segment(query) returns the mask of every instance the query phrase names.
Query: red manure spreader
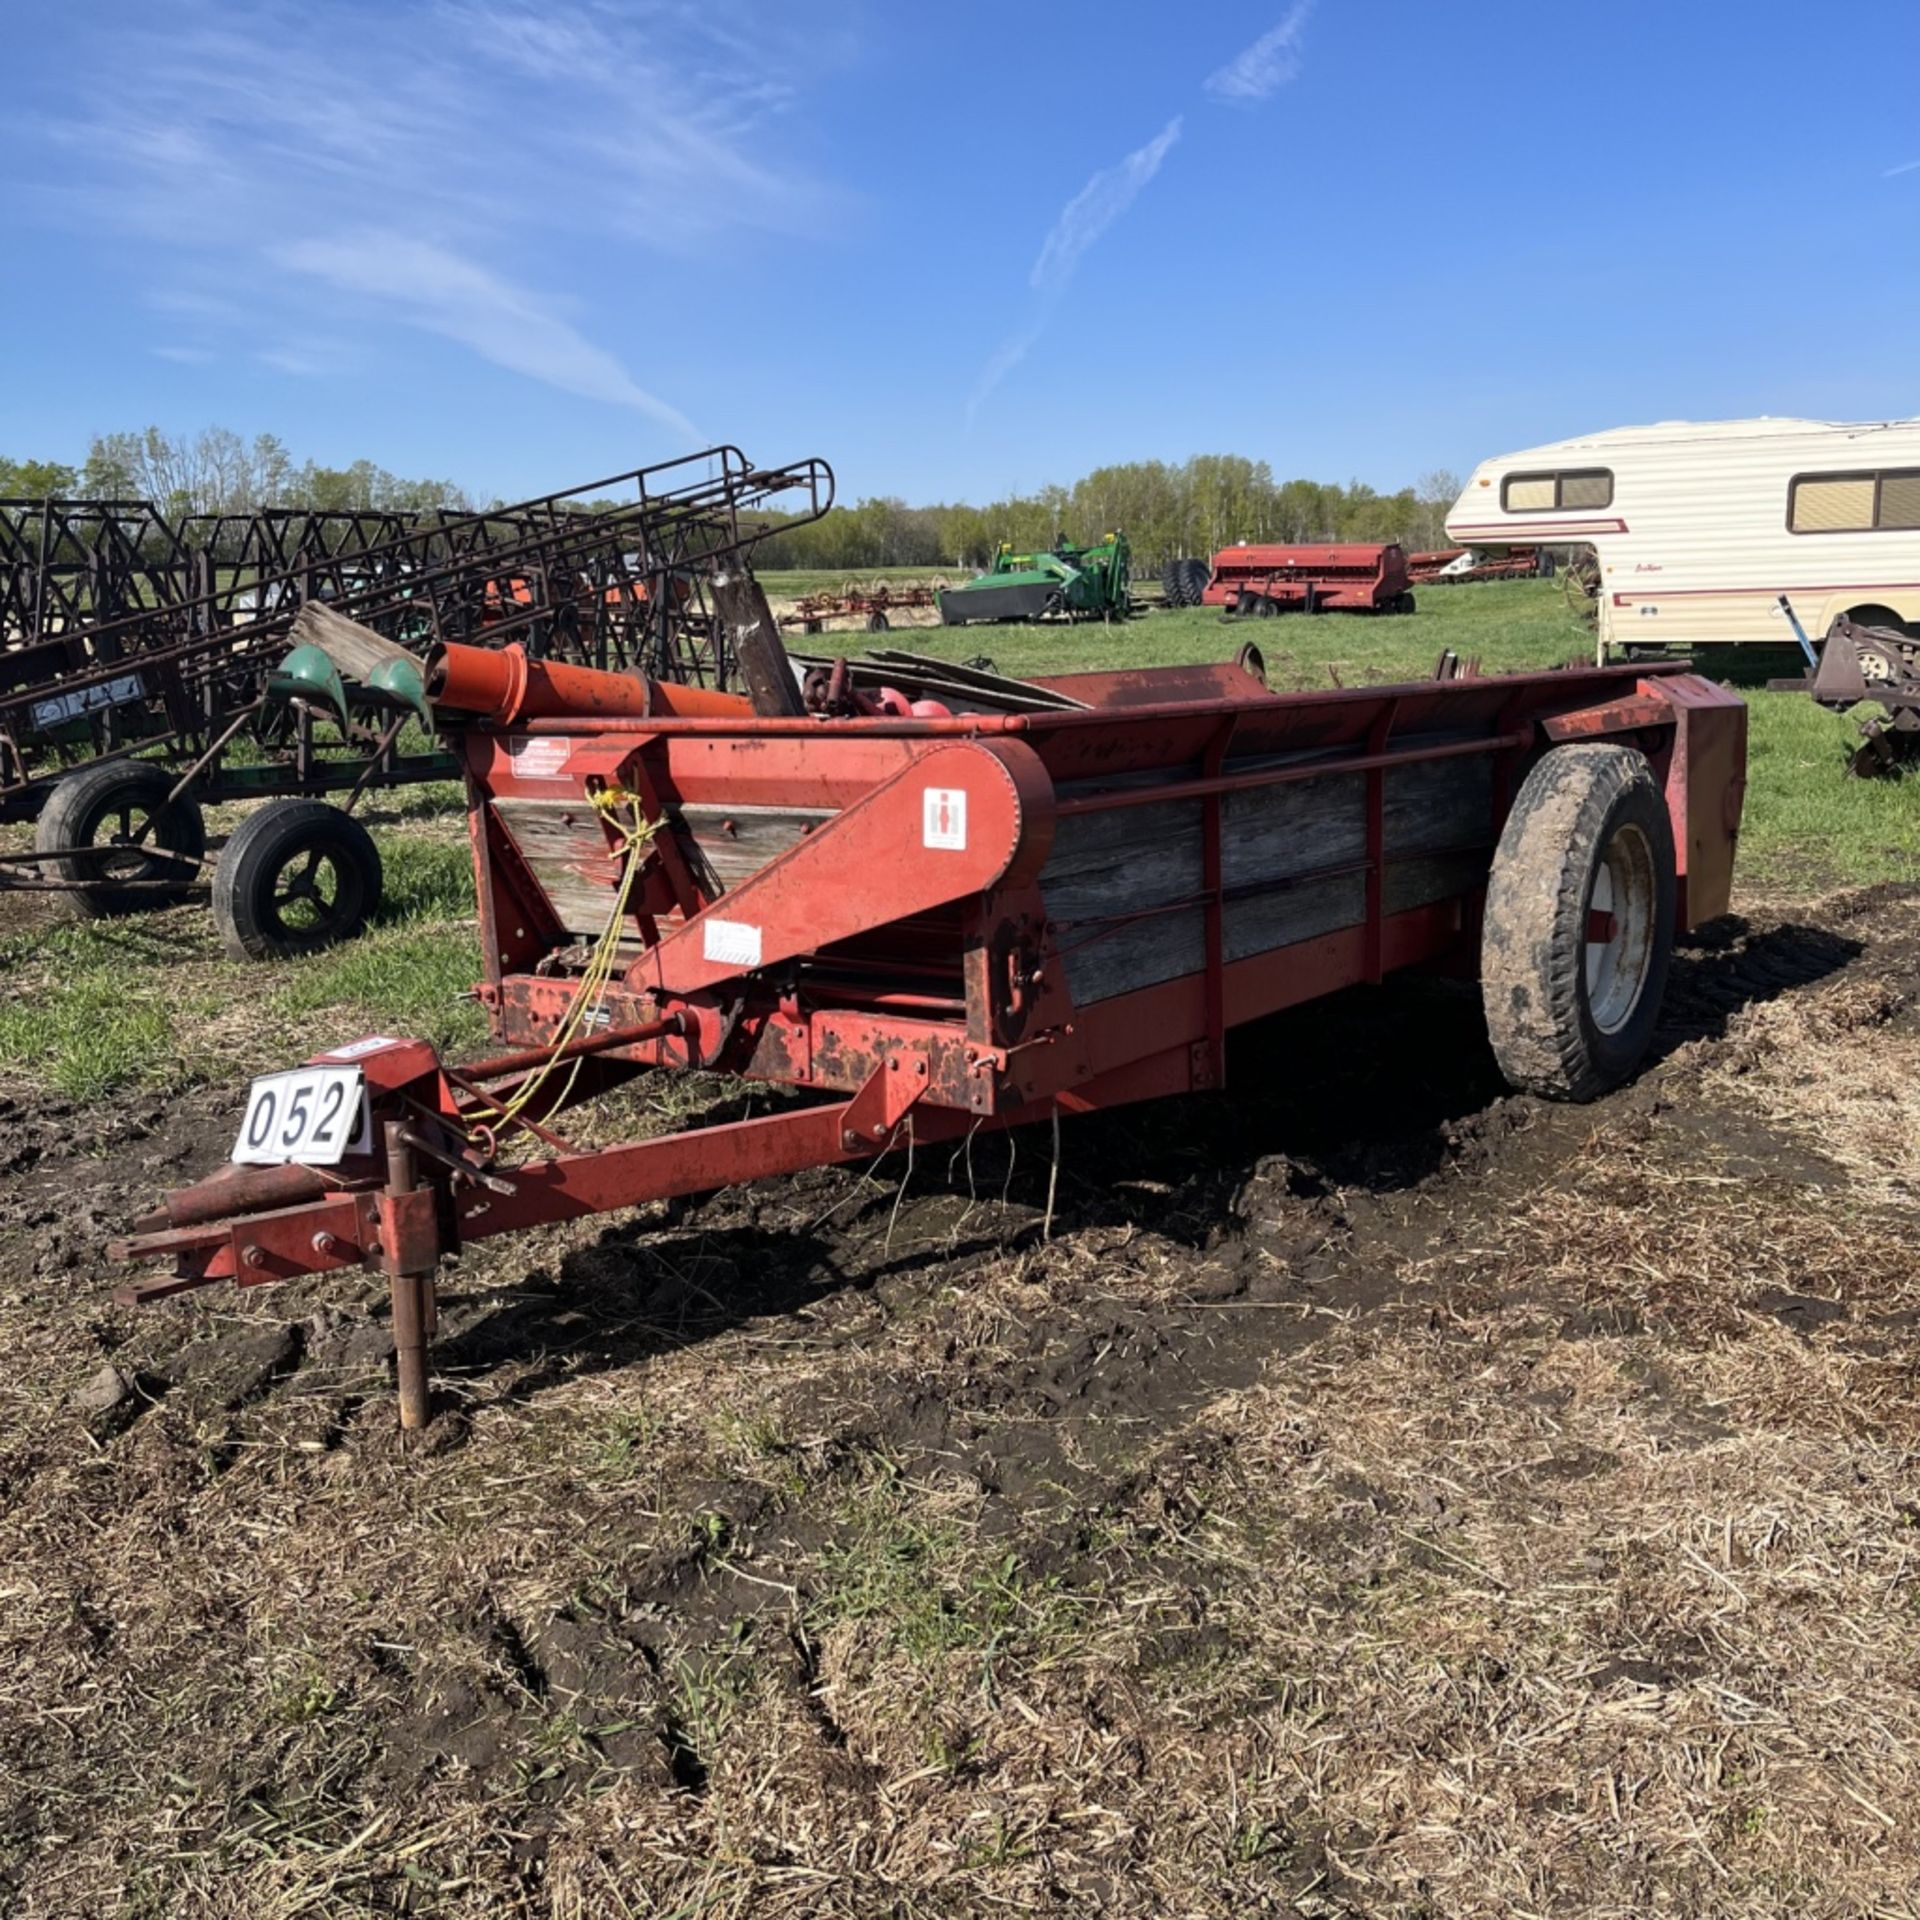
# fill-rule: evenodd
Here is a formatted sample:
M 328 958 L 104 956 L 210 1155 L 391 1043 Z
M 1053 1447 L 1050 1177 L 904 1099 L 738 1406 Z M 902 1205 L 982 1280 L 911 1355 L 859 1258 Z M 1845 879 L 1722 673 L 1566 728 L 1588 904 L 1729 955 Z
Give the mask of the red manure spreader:
M 1242 544 L 1222 549 L 1214 555 L 1211 579 L 1202 596 L 1202 604 L 1224 607 L 1241 616 L 1264 617 L 1291 610 L 1312 613 L 1328 611 L 1406 613 L 1414 612 L 1406 554 L 1398 544 L 1350 544 L 1284 545 Z
M 170 1196 L 115 1252 L 172 1269 L 122 1289 L 123 1300 L 364 1267 L 389 1277 L 402 1425 L 428 1418 L 435 1273 L 466 1246 L 502 1234 L 1058 1116 L 1223 1086 L 1231 1030 L 1280 1009 L 1414 968 L 1480 975 L 1494 1052 L 1511 1082 L 1553 1097 L 1585 1098 L 1633 1073 L 1650 1043 L 1674 935 L 1726 910 L 1743 788 L 1747 713 L 1729 692 L 1679 669 L 1593 668 L 1277 696 L 1238 664 L 1074 674 L 1023 683 L 969 670 L 938 684 L 873 687 L 818 668 L 803 691 L 766 619 L 744 631 L 749 697 L 450 644 L 429 656 L 425 691 L 465 766 L 487 1007 L 500 1053 L 455 1065 L 416 1039 L 364 1037 L 252 1084 L 230 1168 Z M 791 1090 L 756 1115 L 593 1148 L 566 1139 L 573 1110 L 635 1075 L 717 1071 Z

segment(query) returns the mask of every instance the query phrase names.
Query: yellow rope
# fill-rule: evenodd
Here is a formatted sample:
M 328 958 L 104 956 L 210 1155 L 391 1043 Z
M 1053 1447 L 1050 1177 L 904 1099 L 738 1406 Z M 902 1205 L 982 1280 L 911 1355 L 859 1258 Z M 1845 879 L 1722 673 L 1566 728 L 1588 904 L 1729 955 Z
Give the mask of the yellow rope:
M 598 936 L 573 998 L 557 1029 L 549 1059 L 501 1106 L 488 1105 L 482 1110 L 504 1123 L 516 1118 L 542 1090 L 559 1063 L 559 1056 L 600 1008 L 617 968 L 619 948 L 634 886 L 659 825 L 640 816 L 638 797 L 614 785 L 589 793 L 589 801 L 621 834 L 620 850 L 627 856 L 605 927 Z M 576 1082 L 584 1056 L 574 1059 L 572 1071 L 554 1106 L 564 1105 Z M 631 823 L 618 817 L 621 808 L 635 809 Z

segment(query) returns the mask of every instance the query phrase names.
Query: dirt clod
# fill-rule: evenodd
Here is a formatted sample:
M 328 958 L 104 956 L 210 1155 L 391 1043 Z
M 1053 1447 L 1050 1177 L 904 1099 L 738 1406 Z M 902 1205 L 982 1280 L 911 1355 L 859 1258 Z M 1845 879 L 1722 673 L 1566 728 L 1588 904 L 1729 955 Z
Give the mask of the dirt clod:
M 73 1394 L 73 1403 L 76 1409 L 87 1416 L 106 1413 L 119 1406 L 131 1392 L 131 1382 L 110 1363 L 105 1365 Z

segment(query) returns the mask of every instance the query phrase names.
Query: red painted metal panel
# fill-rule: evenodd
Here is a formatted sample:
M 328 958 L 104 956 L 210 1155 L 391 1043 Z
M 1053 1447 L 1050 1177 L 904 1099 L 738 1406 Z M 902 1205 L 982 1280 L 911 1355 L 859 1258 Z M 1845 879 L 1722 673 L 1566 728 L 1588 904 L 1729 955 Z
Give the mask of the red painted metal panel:
M 1735 693 L 1701 676 L 1682 673 L 1646 683 L 1646 690 L 1667 703 L 1677 721 L 1666 789 L 1680 883 L 1679 926 L 1688 929 L 1699 927 L 1727 912 L 1731 902 L 1732 877 L 1746 782 L 1747 708 Z

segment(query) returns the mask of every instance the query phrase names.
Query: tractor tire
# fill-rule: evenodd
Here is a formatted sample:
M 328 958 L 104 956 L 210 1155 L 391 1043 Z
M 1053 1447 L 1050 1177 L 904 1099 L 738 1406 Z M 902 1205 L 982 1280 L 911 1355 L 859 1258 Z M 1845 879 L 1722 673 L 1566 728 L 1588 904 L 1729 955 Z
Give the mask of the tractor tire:
M 85 888 L 66 895 L 71 911 L 82 918 L 104 917 L 176 905 L 192 891 L 205 851 L 204 821 L 198 804 L 188 797 L 167 801 L 177 777 L 149 761 L 105 761 L 78 770 L 57 783 L 37 819 L 35 848 L 43 853 L 72 848 L 71 855 L 45 863 L 47 874 Z M 143 829 L 146 837 L 140 848 L 125 848 Z
M 380 905 L 384 874 L 378 849 L 362 824 L 338 808 L 306 798 L 267 803 L 242 822 L 223 850 L 214 875 L 213 908 L 227 951 L 235 958 L 278 959 L 314 953 L 355 937 Z
M 1170 610 L 1186 607 L 1184 563 L 1177 560 L 1171 560 L 1162 568 L 1161 581 L 1165 603 Z
M 1212 582 L 1212 568 L 1210 563 L 1204 559 L 1195 558 L 1185 561 L 1188 600 L 1187 605 L 1198 607 L 1203 604 L 1205 594 Z
M 1516 1088 L 1556 1099 L 1588 1100 L 1629 1078 L 1644 1058 L 1658 1019 L 1667 977 L 1676 911 L 1675 857 L 1668 811 L 1644 755 L 1615 745 L 1581 744 L 1552 749 L 1528 773 L 1502 831 L 1488 884 L 1482 938 L 1482 993 L 1490 1039 L 1503 1076 Z

